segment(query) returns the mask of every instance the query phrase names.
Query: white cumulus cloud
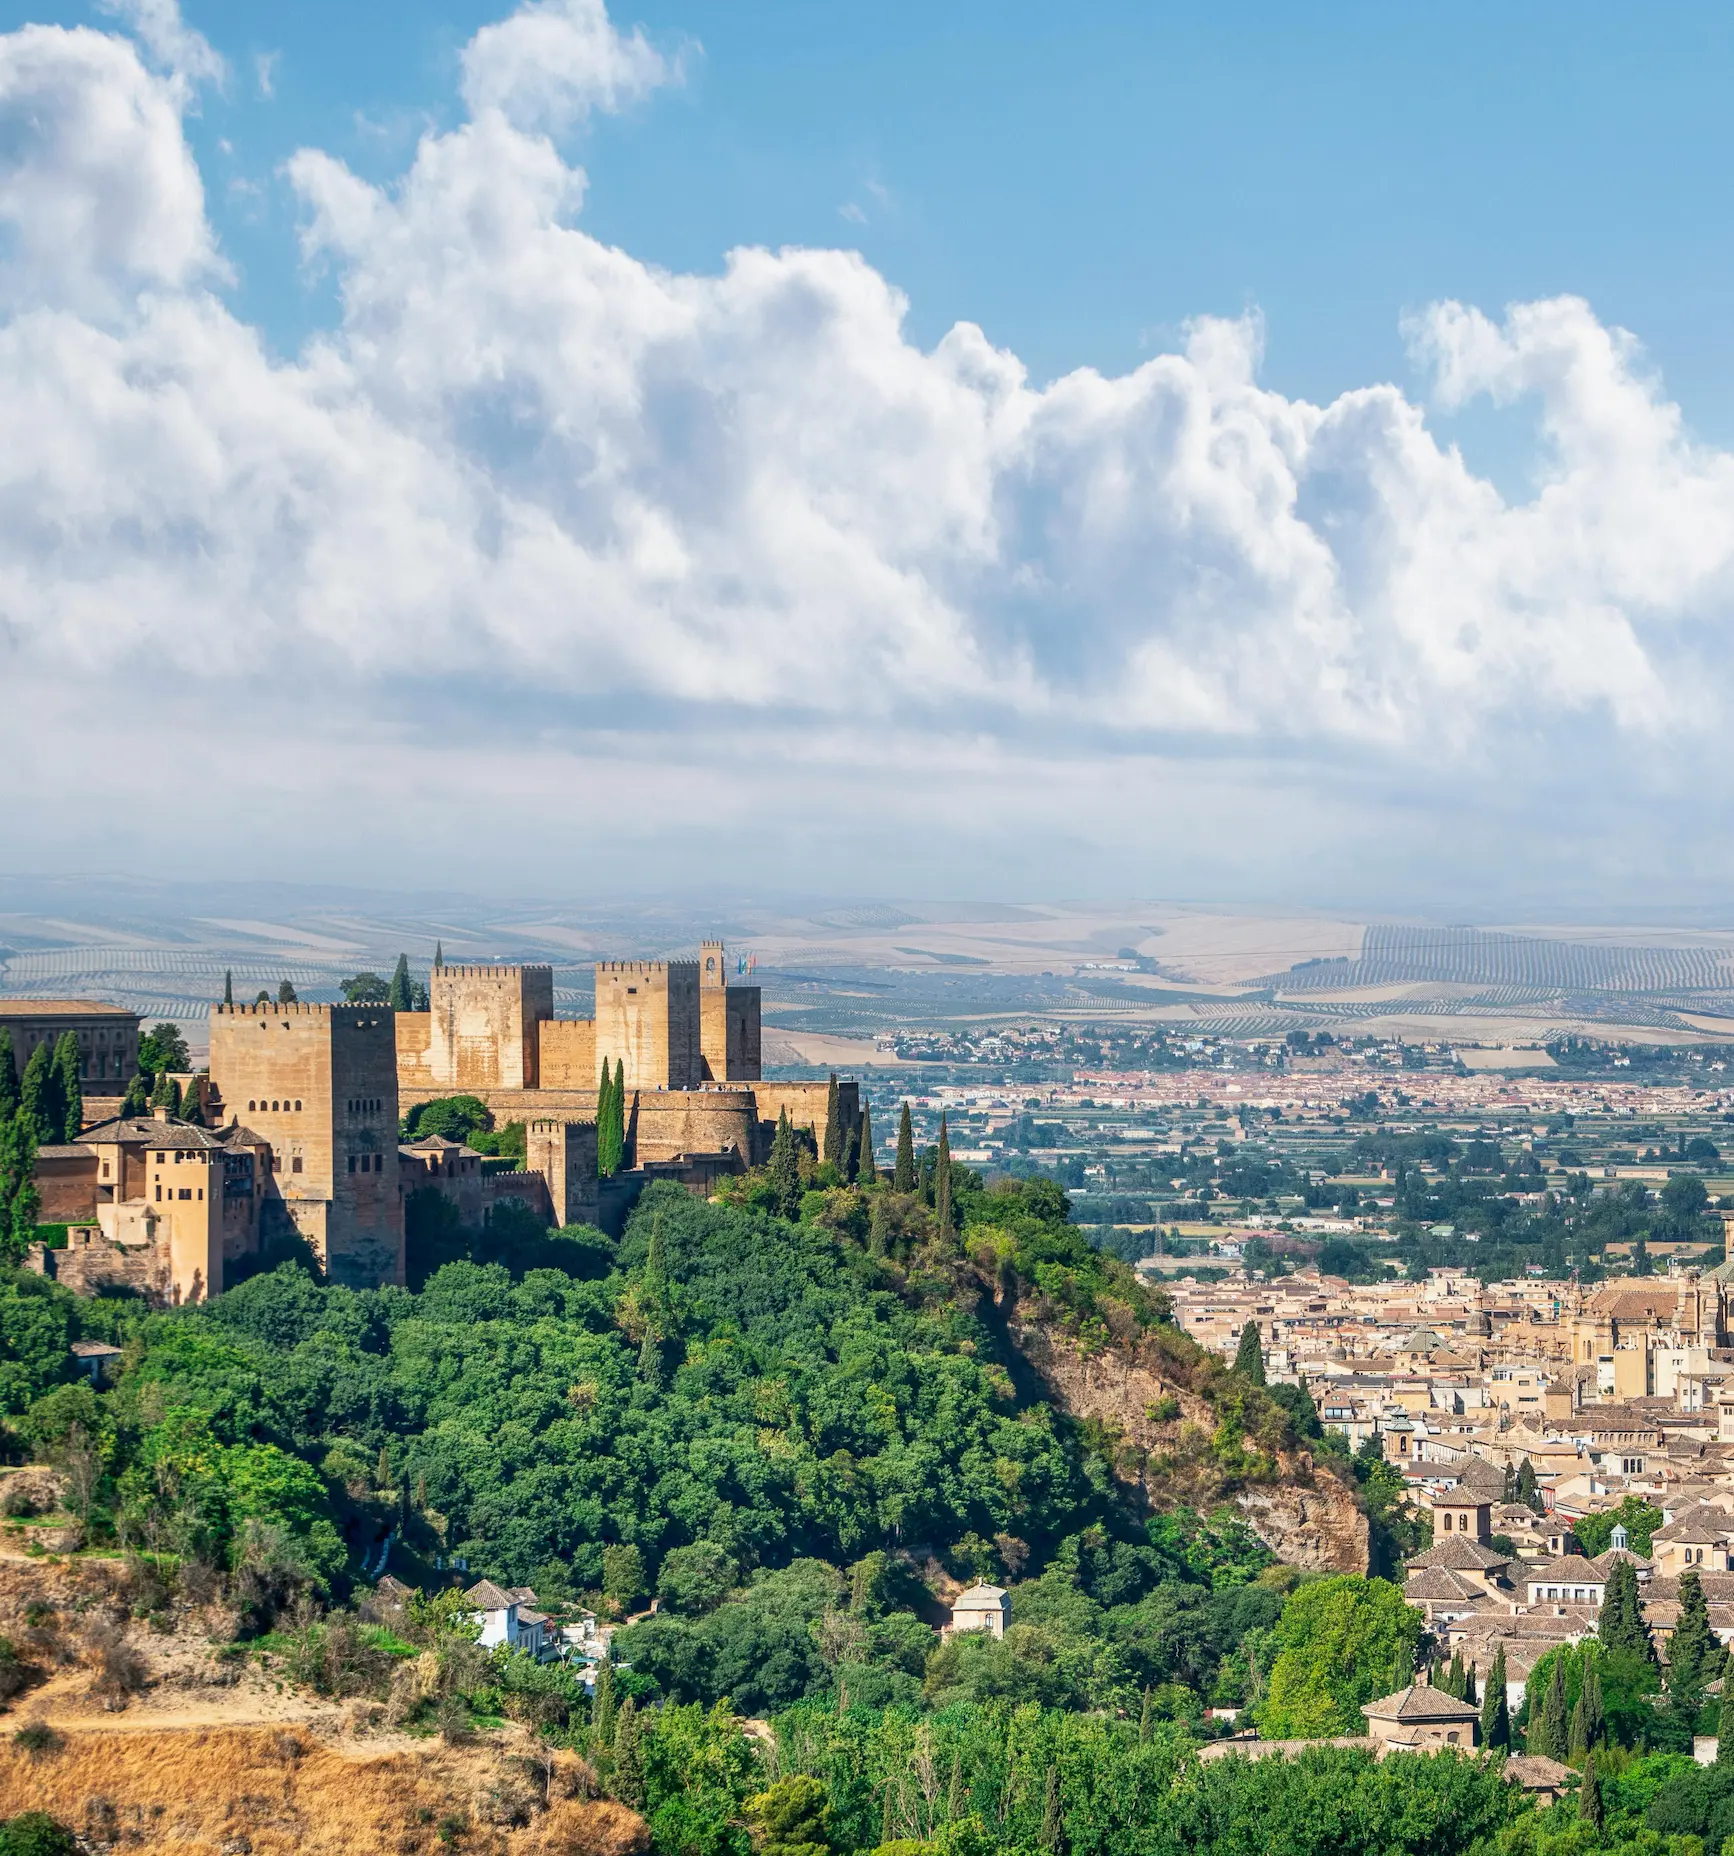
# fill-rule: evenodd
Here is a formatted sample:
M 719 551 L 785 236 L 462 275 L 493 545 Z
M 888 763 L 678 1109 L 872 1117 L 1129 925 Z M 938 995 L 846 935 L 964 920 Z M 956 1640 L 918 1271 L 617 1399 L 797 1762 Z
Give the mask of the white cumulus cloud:
M 581 121 L 593 110 L 614 111 L 678 77 L 680 67 L 655 50 L 638 30 L 622 35 L 610 20 L 603 0 L 530 0 L 505 21 L 482 28 L 466 48 L 462 60 L 464 99 L 474 115 L 496 110 L 518 128 L 561 133 Z
M 1561 856 L 1584 858 L 1586 832 L 1654 793 L 1703 818 L 1727 793 L 1716 742 L 1733 693 L 1725 643 L 1734 586 L 1734 457 L 1693 442 L 1631 341 L 1573 298 L 1513 307 L 1500 318 L 1442 303 L 1407 330 L 1439 404 L 1535 402 L 1545 445 L 1534 495 L 1511 501 L 1433 434 L 1425 407 L 1387 384 L 1312 406 L 1262 385 L 1258 320 L 1199 320 L 1179 347 L 1118 378 L 1083 369 L 1043 387 L 969 323 L 925 349 L 909 339 L 900 292 L 854 253 L 743 248 L 715 276 L 669 274 L 590 237 L 575 220 L 586 179 L 551 138 L 671 80 L 676 65 L 589 0 L 537 0 L 477 34 L 462 59 L 466 122 L 423 139 L 406 173 L 380 187 L 315 149 L 291 162 L 307 257 L 335 274 L 341 319 L 287 363 L 232 313 L 181 118 L 198 65 L 172 7 L 131 0 L 138 39 L 33 26 L 0 38 L 0 283 L 0 670 L 21 737 L 81 736 L 69 778 L 91 804 L 143 776 L 166 727 L 249 819 L 248 859 L 282 848 L 340 870 L 416 874 L 435 845 L 502 864 L 552 844 L 616 859 L 703 841 L 723 858 L 793 856 L 858 886 L 907 887 L 909 829 L 940 818 L 987 863 L 1010 854 L 1122 889 L 1173 890 L 1175 868 L 1221 875 L 1231 844 L 1272 871 L 1443 867 L 1432 837 L 1447 802 L 1488 822 L 1463 858 L 1483 870 L 1545 818 Z M 19 861 L 53 856 L 54 831 L 15 827 Z M 76 720 L 93 703 L 115 722 L 87 733 Z

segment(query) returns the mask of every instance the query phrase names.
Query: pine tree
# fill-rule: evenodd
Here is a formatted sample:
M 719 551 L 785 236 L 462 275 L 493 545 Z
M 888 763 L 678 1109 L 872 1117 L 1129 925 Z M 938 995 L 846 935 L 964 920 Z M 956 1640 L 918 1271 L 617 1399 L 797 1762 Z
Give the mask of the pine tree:
M 902 1103 L 893 1178 L 893 1189 L 900 1194 L 911 1194 L 916 1190 L 917 1180 L 911 1117 L 908 1102 Z
M 68 1143 L 75 1141 L 84 1128 L 80 1049 L 76 1032 L 69 1031 L 62 1034 L 55 1046 L 54 1066 L 63 1108 L 61 1128 L 56 1138 Z
M 1716 1673 L 1715 1664 L 1720 1661 L 1720 1647 L 1709 1622 L 1700 1576 L 1695 1568 L 1683 1572 L 1679 1584 L 1680 1613 L 1669 1643 L 1668 1693 L 1677 1705 L 1694 1708 L 1702 1704 L 1704 1686 Z
M 1581 1820 L 1592 1829 L 1598 1832 L 1603 1828 L 1604 1810 L 1595 1753 L 1591 1751 L 1587 1754 L 1578 1799 L 1578 1813 Z
M 1482 1707 L 1482 1739 L 1484 1746 L 1496 1750 L 1508 1750 L 1511 1740 L 1509 1706 L 1507 1694 L 1507 1666 L 1503 1645 L 1496 1649 L 1486 1685 Z
M 942 1235 L 950 1235 L 953 1231 L 951 1166 L 947 1119 L 942 1110 L 940 1124 L 938 1148 L 935 1163 L 935 1208 L 939 1230 Z
M 36 1145 L 59 1144 L 63 1140 L 66 1108 L 52 1048 L 45 1042 L 37 1045 L 26 1066 L 21 1085 L 21 1110 L 28 1120 Z
M 21 1101 L 19 1073 L 17 1069 L 12 1035 L 9 1029 L 0 1028 L 0 1127 L 9 1123 L 18 1110 Z
M 394 1012 L 409 1012 L 413 1005 L 412 986 L 406 953 L 400 953 L 388 992 L 388 1004 Z
M 1255 1319 L 1246 1323 L 1241 1333 L 1233 1370 L 1254 1385 L 1265 1386 L 1266 1379 L 1260 1329 Z
M 786 1109 L 781 1111 L 767 1166 L 768 1179 L 775 1193 L 775 1209 L 780 1216 L 793 1219 L 799 1211 L 801 1195 L 798 1146 Z
M 638 1809 L 645 1801 L 645 1775 L 640 1732 L 635 1701 L 629 1695 L 620 1708 L 614 1736 L 614 1761 L 611 1789 L 616 1799 L 630 1808 Z
M 855 1177 L 857 1185 L 868 1186 L 874 1184 L 877 1178 L 871 1126 L 870 1103 L 863 1094 Z
M 840 1095 L 837 1075 L 833 1071 L 830 1075 L 826 1107 L 826 1120 L 822 1159 L 842 1172 L 844 1165 L 843 1139 L 844 1135 L 840 1112 Z
M 293 984 L 287 977 L 280 981 L 277 993 L 277 1003 L 281 1005 L 293 1004 L 298 1002 L 297 992 Z
M 1555 1652 L 1549 1682 L 1539 1717 L 1532 1721 L 1528 1734 L 1528 1752 L 1562 1761 L 1569 1751 L 1563 1666 L 1563 1653 Z

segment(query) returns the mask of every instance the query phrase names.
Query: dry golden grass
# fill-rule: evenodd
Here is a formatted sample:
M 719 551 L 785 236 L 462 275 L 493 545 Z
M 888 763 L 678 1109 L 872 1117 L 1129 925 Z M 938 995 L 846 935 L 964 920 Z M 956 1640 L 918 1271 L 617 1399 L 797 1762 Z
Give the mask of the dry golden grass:
M 55 1749 L 34 1756 L 7 1742 L 0 1746 L 0 1818 L 26 1810 L 46 1810 L 92 1840 L 172 1856 L 402 1856 L 452 1847 L 440 1834 L 462 1828 L 459 1847 L 475 1856 L 634 1856 L 648 1846 L 642 1819 L 618 1805 L 564 1796 L 556 1773 L 553 1802 L 544 1807 L 532 1765 L 488 1747 L 450 1749 L 434 1746 L 379 1754 L 331 1749 L 303 1731 L 268 1728 L 222 1728 L 190 1731 L 75 1731 Z M 515 1812 L 520 1823 L 490 1821 Z

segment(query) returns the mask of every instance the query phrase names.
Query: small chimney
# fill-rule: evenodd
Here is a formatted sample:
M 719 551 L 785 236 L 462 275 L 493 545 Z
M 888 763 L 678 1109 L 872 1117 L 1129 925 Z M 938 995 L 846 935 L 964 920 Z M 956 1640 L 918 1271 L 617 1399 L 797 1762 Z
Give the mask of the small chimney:
M 157 1104 L 153 1109 L 153 1116 L 157 1121 L 166 1122 L 171 1119 L 168 1104 Z

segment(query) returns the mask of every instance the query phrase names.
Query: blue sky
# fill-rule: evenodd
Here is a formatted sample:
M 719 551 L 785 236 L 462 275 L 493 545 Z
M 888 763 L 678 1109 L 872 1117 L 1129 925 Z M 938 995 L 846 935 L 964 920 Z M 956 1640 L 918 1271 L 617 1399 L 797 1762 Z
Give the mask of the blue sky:
M 1734 9 L 1698 4 L 1272 5 L 1034 4 L 1029 0 L 892 0 L 867 8 L 735 0 L 658 0 L 614 13 L 665 49 L 691 45 L 685 84 L 596 123 L 582 150 L 592 183 L 582 220 L 595 235 L 678 271 L 713 271 L 734 244 L 853 244 L 910 297 L 912 334 L 926 343 L 968 318 L 1047 378 L 1085 364 L 1117 373 L 1174 341 L 1187 318 L 1261 308 L 1268 324 L 1267 379 L 1284 391 L 1320 401 L 1372 378 L 1411 379 L 1397 325 L 1403 312 L 1449 296 L 1487 308 L 1567 292 L 1586 296 L 1602 319 L 1636 331 L 1696 429 L 1719 443 L 1734 439 L 1734 375 L 1726 356 L 1733 287 Z M 276 171 L 298 145 L 321 146 L 378 179 L 401 172 L 424 125 L 452 122 L 458 52 L 473 30 L 507 10 L 499 3 L 191 0 L 185 14 L 232 62 L 231 82 L 191 123 L 245 314 L 291 346 L 330 306 L 294 262 L 294 204 Z M 0 22 L 104 20 L 97 8 L 4 2 Z M 258 61 L 268 59 L 273 99 L 259 96 Z
M 863 893 L 1106 893 L 1463 910 L 1734 906 L 1734 372 L 1727 360 L 1734 13 L 1705 6 L 913 5 L 513 0 L 437 5 L 110 0 L 109 7 L 0 4 L 0 612 L 0 656 L 25 794 L 0 827 L 0 868 L 137 868 L 144 853 L 108 801 L 165 738 L 202 745 L 250 825 L 225 872 L 413 883 L 460 844 L 469 881 L 512 889 L 527 860 L 665 885 L 670 870 Z M 68 729 L 89 743 L 64 786 L 46 783 Z M 119 721 L 91 739 L 93 700 Z

